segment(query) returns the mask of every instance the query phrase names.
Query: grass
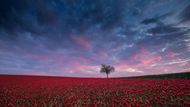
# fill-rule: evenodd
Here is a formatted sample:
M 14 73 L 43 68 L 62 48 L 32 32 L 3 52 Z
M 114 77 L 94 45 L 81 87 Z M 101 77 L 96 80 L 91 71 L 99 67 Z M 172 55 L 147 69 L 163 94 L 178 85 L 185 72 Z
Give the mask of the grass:
M 125 78 L 156 78 L 161 79 L 174 78 L 180 78 L 184 79 L 182 78 L 186 79 L 190 79 L 190 70 L 189 72 L 175 73 L 167 74 L 153 75 L 147 75 L 141 76 L 127 77 L 122 77 Z

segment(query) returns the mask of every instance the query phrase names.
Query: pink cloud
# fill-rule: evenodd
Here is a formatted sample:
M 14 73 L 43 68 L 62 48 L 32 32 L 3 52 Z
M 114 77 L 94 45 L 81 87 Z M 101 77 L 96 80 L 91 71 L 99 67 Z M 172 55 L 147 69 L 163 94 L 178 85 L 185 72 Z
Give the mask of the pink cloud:
M 84 69 L 85 67 L 90 65 L 91 61 L 92 60 L 82 57 L 74 57 L 76 58 L 72 58 L 69 60 L 68 61 L 66 65 L 68 65 L 66 66 L 70 68 L 70 70 L 72 70 L 74 72 L 86 72 Z
M 167 56 L 172 58 L 178 55 L 176 52 L 171 51 L 167 53 Z
M 139 62 L 144 65 L 147 65 L 152 64 L 161 60 L 162 58 L 162 57 L 158 55 L 154 55 L 152 54 L 147 50 L 143 48 L 142 47 L 140 53 L 135 54 L 133 58 L 135 60 Z
M 122 73 L 123 72 L 127 74 L 130 73 L 145 73 L 143 71 L 139 70 L 137 65 L 133 65 L 127 64 L 129 63 L 125 60 L 121 61 L 115 65 L 117 70 L 120 72 L 118 73 Z
M 108 53 L 105 51 L 101 50 L 100 52 L 99 50 L 97 54 L 102 58 L 107 58 L 108 57 Z
M 91 49 L 92 47 L 92 46 L 89 41 L 85 38 L 81 36 L 73 36 L 72 39 L 76 44 L 84 48 L 85 49 Z

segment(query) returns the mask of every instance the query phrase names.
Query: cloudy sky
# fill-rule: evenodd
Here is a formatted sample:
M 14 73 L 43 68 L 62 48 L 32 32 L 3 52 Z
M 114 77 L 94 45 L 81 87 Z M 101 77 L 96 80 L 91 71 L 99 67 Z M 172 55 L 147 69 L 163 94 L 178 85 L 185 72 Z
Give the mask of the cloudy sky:
M 83 77 L 105 77 L 105 74 L 99 73 L 101 63 L 113 65 L 117 70 L 109 76 L 115 77 L 120 76 L 127 76 L 168 73 L 190 71 L 190 0 L 39 0 L 35 1 L 31 0 L 0 0 L 0 74 L 13 74 L 36 75 L 72 76 Z

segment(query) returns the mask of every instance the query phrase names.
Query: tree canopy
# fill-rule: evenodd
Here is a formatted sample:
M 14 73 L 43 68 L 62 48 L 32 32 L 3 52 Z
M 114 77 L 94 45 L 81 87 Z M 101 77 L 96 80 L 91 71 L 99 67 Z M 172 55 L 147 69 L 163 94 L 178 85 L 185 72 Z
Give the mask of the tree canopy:
M 115 71 L 115 68 L 113 66 L 109 65 L 102 64 L 101 67 L 100 72 L 102 73 L 106 73 L 108 79 L 108 76 L 110 73 Z

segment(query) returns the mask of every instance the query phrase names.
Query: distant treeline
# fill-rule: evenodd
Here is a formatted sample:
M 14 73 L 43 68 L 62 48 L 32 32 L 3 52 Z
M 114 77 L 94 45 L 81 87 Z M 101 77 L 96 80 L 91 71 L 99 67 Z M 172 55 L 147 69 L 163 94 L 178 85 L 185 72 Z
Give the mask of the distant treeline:
M 185 72 L 181 73 L 177 73 L 167 74 L 153 75 L 137 76 L 133 77 L 127 77 L 130 78 L 163 78 L 161 79 L 168 78 L 183 78 L 190 79 L 190 72 Z

